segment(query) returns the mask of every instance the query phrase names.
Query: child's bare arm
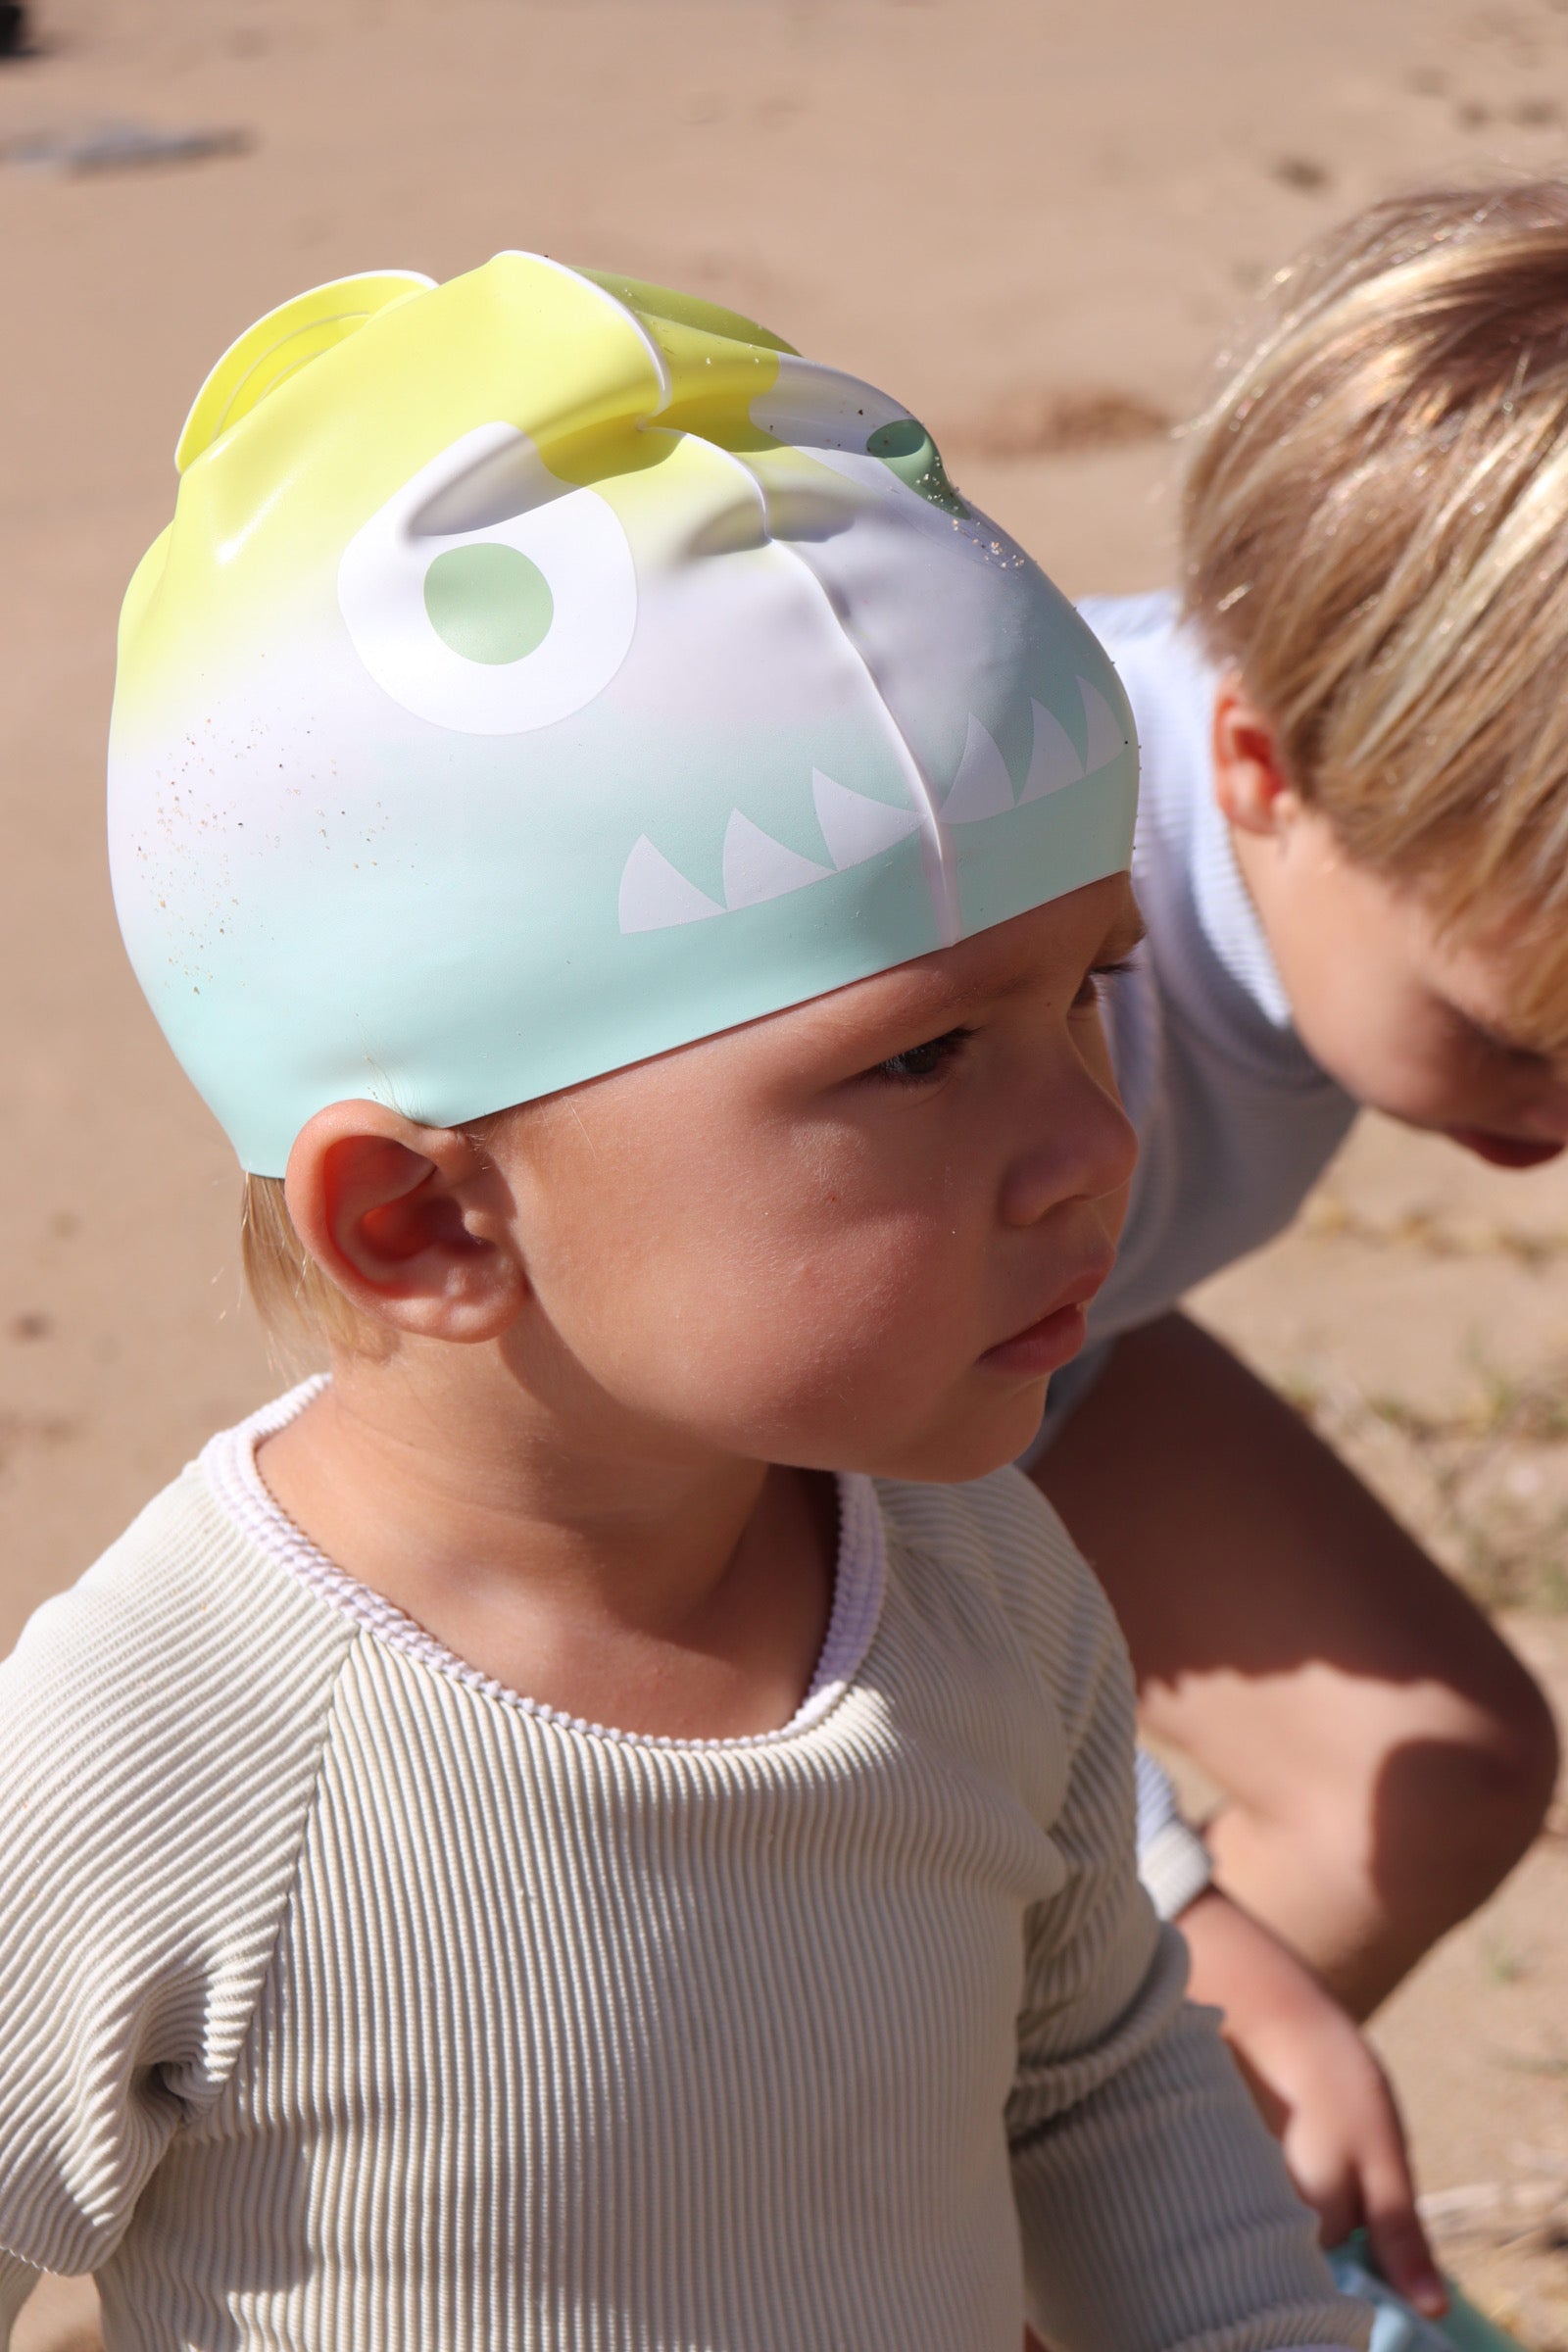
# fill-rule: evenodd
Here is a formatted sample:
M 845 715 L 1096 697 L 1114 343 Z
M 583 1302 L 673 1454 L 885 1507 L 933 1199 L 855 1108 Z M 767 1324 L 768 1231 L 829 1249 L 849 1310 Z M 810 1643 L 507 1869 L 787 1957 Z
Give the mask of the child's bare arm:
M 1212 1885 L 1207 1849 L 1180 1816 L 1175 1789 L 1156 1762 L 1143 1749 L 1138 1756 L 1139 1872 L 1161 1916 L 1181 1926 L 1192 1959 L 1190 1994 L 1223 2012 L 1223 2031 L 1269 2127 L 1281 2141 L 1295 2188 L 1318 2214 L 1324 2244 L 1332 2248 L 1364 2224 L 1383 2273 L 1399 2293 L 1435 2317 L 1446 2299 L 1416 2212 L 1414 2186 L 1397 2105 L 1377 2058 L 1355 2024 L 1306 1966 L 1263 1925 Z
M 1381 2271 L 1395 2288 L 1431 2317 L 1442 2314 L 1447 2298 L 1418 2215 L 1401 2122 L 1394 2095 L 1372 2049 L 1354 2024 L 1287 1947 L 1217 1889 L 1210 1888 L 1182 1913 L 1178 1922 L 1192 1954 L 1191 1995 L 1223 2009 L 1225 2036 L 1270 2128 L 1281 2143 L 1295 2187 L 1318 2214 L 1324 2242 L 1332 2247 L 1357 2227 L 1366 2227 Z

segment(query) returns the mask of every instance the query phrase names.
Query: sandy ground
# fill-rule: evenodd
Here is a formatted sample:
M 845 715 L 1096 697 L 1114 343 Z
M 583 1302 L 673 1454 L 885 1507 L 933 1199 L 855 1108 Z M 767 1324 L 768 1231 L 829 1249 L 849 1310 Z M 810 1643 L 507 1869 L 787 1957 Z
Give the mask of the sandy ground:
M 0 1647 L 44 1594 L 71 1580 L 202 1438 L 274 1386 L 259 1335 L 237 1303 L 234 1176 L 224 1145 L 168 1058 L 122 962 L 104 881 L 99 802 L 115 612 L 131 564 L 169 514 L 173 434 L 202 373 L 236 330 L 301 286 L 355 269 L 408 264 L 445 276 L 511 243 L 684 284 L 756 313 L 808 349 L 895 388 L 930 420 L 966 491 L 1021 536 L 1072 591 L 1154 586 L 1168 573 L 1173 456 L 1161 423 L 1191 410 L 1225 323 L 1290 247 L 1342 210 L 1411 181 L 1562 163 L 1568 115 L 1568 0 L 1451 7 L 1441 0 L 1104 0 L 1089 11 L 1052 0 L 575 0 L 556 7 L 517 0 L 150 0 L 137 10 L 63 0 L 41 11 L 39 54 L 0 65 L 0 232 L 7 332 L 0 380 L 0 799 L 7 848 L 0 992 L 11 1006 L 0 1224 Z M 1206 1290 L 1200 1309 L 1265 1366 L 1489 1597 L 1568 1703 L 1567 1176 L 1494 1177 L 1439 1147 L 1367 1123 L 1292 1236 Z M 1451 2258 L 1485 2299 L 1540 2345 L 1568 2343 L 1562 2215 L 1568 2208 L 1568 1844 L 1550 1835 L 1494 1905 L 1436 1955 L 1381 2021 Z M 243 134 L 211 160 L 81 172 L 26 158 L 111 122 Z M 60 2347 L 91 2315 L 79 2289 L 47 2286 L 23 2321 L 20 2348 Z

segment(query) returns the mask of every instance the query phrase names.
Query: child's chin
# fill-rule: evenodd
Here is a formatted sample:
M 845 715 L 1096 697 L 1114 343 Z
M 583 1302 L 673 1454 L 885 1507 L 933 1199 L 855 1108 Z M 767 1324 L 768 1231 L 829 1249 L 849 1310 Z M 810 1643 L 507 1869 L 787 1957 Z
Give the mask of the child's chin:
M 1015 1462 L 1037 1436 L 1044 1405 L 1044 1381 L 1031 1406 L 1027 1399 L 1005 1411 L 975 1418 L 928 1434 L 893 1466 L 879 1469 L 876 1474 L 915 1483 L 963 1484 L 982 1478 Z

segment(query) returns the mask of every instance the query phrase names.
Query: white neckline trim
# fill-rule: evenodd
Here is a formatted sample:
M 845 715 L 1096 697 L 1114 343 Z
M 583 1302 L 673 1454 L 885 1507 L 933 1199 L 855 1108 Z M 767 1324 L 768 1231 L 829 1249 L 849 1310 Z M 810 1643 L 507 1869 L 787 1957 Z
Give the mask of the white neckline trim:
M 386 1644 L 495 1701 L 574 1734 L 641 1748 L 709 1751 L 760 1749 L 796 1740 L 821 1723 L 843 1697 L 864 1661 L 879 1624 L 886 1581 L 886 1537 L 873 1481 L 862 1474 L 838 1473 L 839 1540 L 829 1624 L 809 1688 L 790 1721 L 768 1732 L 714 1739 L 689 1739 L 632 1732 L 579 1718 L 509 1688 L 457 1656 L 404 1611 L 330 1560 L 283 1511 L 261 1477 L 256 1457 L 259 1445 L 296 1416 L 327 1383 L 318 1374 L 209 1441 L 197 1461 L 215 1500 L 244 1536 L 274 1563 Z

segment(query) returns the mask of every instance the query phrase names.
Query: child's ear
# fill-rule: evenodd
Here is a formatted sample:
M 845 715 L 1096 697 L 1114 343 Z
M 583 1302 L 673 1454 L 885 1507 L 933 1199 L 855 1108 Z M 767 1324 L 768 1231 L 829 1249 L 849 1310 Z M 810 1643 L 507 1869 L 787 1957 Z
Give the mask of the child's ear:
M 397 1332 L 466 1344 L 497 1338 L 513 1323 L 526 1297 L 526 1275 L 511 1216 L 512 1197 L 498 1169 L 475 1142 L 460 1130 L 422 1127 L 372 1102 L 335 1102 L 314 1116 L 301 1131 L 291 1151 L 284 1186 L 289 1212 L 301 1240 L 322 1272 L 366 1315 Z
M 1299 814 L 1303 804 L 1285 774 L 1274 722 L 1251 698 L 1242 680 L 1233 673 L 1222 678 L 1215 697 L 1213 724 L 1214 792 L 1217 805 L 1231 825 L 1261 837 L 1280 837 Z

